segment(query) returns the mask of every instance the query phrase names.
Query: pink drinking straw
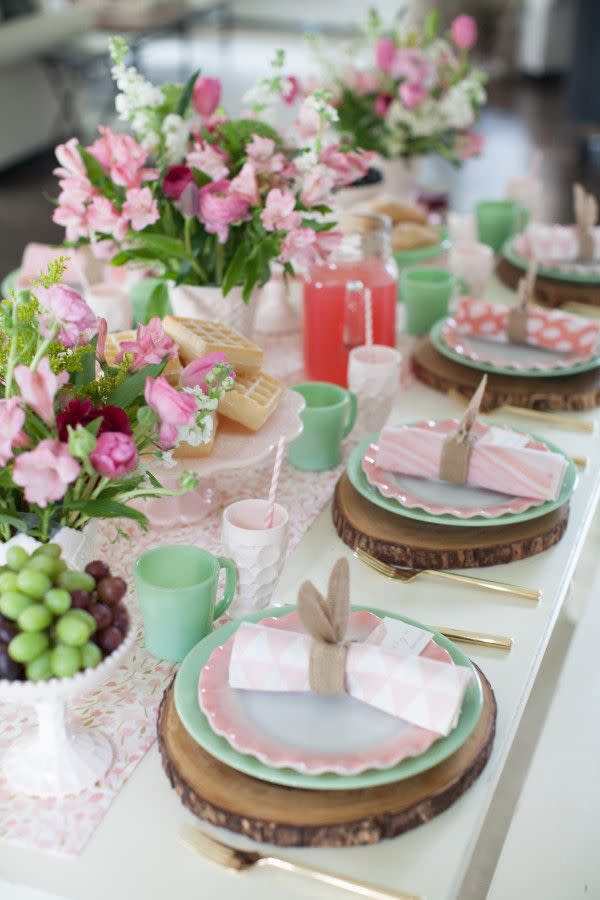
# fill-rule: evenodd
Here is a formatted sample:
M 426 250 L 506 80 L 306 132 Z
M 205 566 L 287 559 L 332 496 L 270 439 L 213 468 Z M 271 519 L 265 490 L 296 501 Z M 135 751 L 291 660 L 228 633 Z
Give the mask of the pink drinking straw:
M 364 293 L 365 328 L 365 343 L 369 346 L 373 344 L 373 321 L 372 298 L 371 289 L 365 286 Z
M 269 529 L 273 527 L 274 509 L 279 480 L 283 459 L 283 455 L 285 444 L 285 440 L 282 435 L 278 441 L 268 500 L 268 504 L 265 519 L 265 528 Z

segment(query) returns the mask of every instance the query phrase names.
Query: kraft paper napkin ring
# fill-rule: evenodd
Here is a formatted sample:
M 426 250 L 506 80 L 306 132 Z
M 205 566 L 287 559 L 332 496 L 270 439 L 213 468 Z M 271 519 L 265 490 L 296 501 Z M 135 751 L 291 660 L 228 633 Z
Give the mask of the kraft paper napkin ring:
M 484 394 L 487 382 L 487 375 L 484 375 L 478 387 L 472 397 L 456 431 L 452 433 L 445 439 L 442 450 L 439 475 L 440 479 L 459 484 L 467 484 L 469 463 L 475 437 L 471 434 L 471 430 L 477 416 Z
M 589 261 L 594 258 L 594 240 L 593 229 L 598 220 L 598 204 L 595 197 L 584 189 L 581 184 L 575 183 L 573 187 L 573 197 L 578 247 L 578 260 Z
M 329 579 L 327 597 L 325 599 L 310 581 L 304 582 L 300 587 L 297 604 L 299 616 L 306 632 L 312 637 L 309 666 L 309 682 L 311 690 L 319 694 L 328 695 L 347 694 L 346 679 L 346 667 L 347 645 L 344 641 L 348 626 L 350 614 L 349 589 L 349 567 L 346 558 L 341 558 L 335 564 Z
M 518 285 L 518 302 L 511 310 L 508 317 L 508 323 L 507 334 L 510 342 L 521 344 L 526 343 L 527 337 L 527 327 L 529 307 L 534 295 L 534 289 L 537 272 L 537 260 L 533 257 L 529 263 L 528 269 L 525 277 L 520 279 Z

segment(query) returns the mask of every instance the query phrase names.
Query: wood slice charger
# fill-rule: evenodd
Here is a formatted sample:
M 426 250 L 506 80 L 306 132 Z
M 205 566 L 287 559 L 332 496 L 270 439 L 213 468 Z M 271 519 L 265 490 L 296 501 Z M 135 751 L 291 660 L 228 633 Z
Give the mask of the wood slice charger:
M 334 495 L 332 511 L 334 524 L 341 539 L 353 549 L 358 547 L 380 560 L 389 564 L 417 569 L 451 569 L 481 567 L 502 564 L 526 558 L 544 551 L 559 541 L 564 533 L 568 521 L 569 503 L 537 519 L 502 526 L 471 527 L 467 526 L 453 527 L 417 521 L 394 513 L 373 504 L 359 493 L 344 474 L 337 483 Z
M 542 305 L 552 308 L 557 308 L 568 303 L 576 303 L 596 307 L 600 306 L 600 284 L 596 282 L 584 283 L 577 281 L 570 282 L 541 275 L 537 275 L 535 285 L 535 297 Z M 500 280 L 509 288 L 516 290 L 520 279 L 525 275 L 525 270 L 517 266 L 506 258 L 501 257 L 496 268 L 496 272 Z
M 591 371 L 569 376 L 532 378 L 488 373 L 487 385 L 481 405 L 483 411 L 493 409 L 504 404 L 545 411 L 579 411 L 592 409 L 600 405 L 600 367 Z M 481 380 L 482 372 L 452 360 L 439 353 L 426 335 L 418 341 L 412 353 L 412 368 L 417 378 L 428 386 L 445 393 L 456 391 L 469 400 Z
M 417 776 L 393 784 L 353 790 L 308 790 L 285 787 L 256 779 L 230 768 L 210 755 L 193 740 L 179 719 L 174 700 L 173 682 L 166 690 L 160 707 L 158 721 L 158 742 L 165 772 L 184 805 L 200 819 L 257 841 L 281 846 L 344 847 L 375 843 L 400 834 L 428 821 L 448 808 L 470 787 L 482 771 L 490 756 L 495 732 L 496 704 L 490 684 L 479 670 L 483 691 L 483 706 L 480 719 L 470 737 L 456 753 L 435 767 Z

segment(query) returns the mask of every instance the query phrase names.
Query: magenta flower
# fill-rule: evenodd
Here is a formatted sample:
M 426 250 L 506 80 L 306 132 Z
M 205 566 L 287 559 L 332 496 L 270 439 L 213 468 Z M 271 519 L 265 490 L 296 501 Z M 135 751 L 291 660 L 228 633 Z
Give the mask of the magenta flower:
M 411 82 L 421 83 L 426 81 L 429 77 L 431 72 L 430 64 L 422 52 L 414 48 L 405 48 L 397 51 L 391 69 L 391 73 L 394 78 L 403 78 Z
M 176 446 L 178 439 L 178 428 L 193 425 L 197 411 L 196 401 L 191 394 L 174 389 L 162 375 L 155 379 L 150 377 L 146 378 L 145 399 L 147 403 L 157 414 L 160 420 L 158 443 L 161 448 L 166 450 Z
M 131 436 L 118 432 L 104 432 L 97 440 L 95 449 L 90 453 L 90 461 L 96 472 L 105 477 L 112 478 L 119 478 L 130 472 L 135 468 L 137 461 L 137 447 Z
M 251 161 L 247 161 L 238 174 L 231 182 L 230 191 L 240 197 L 252 206 L 259 202 L 259 194 L 256 175 L 256 171 L 254 165 Z
M 376 97 L 375 104 L 375 111 L 377 115 L 383 118 L 387 115 L 388 110 L 393 98 L 391 95 L 385 94 L 381 94 Z
M 101 135 L 92 145 L 87 148 L 89 153 L 94 156 L 115 184 L 126 187 L 139 187 L 143 181 L 155 180 L 158 176 L 158 171 L 154 169 L 145 169 L 144 165 L 147 158 L 147 151 L 129 135 L 113 133 L 110 128 L 99 125 L 98 129 Z
M 162 183 L 162 188 L 163 192 L 169 199 L 178 200 L 188 184 L 193 183 L 194 179 L 191 169 L 185 165 L 173 165 L 167 170 Z
M 227 164 L 228 156 L 225 152 L 218 149 L 207 143 L 200 143 L 197 148 L 188 154 L 186 161 L 188 165 L 204 173 L 214 181 L 227 177 L 229 173 Z
M 267 195 L 265 207 L 261 214 L 261 221 L 266 230 L 270 231 L 279 230 L 289 231 L 299 227 L 301 220 L 301 215 L 295 211 L 296 199 L 294 195 L 290 191 L 272 188 Z
M 322 151 L 320 161 L 335 173 L 336 186 L 344 186 L 352 184 L 365 176 L 368 170 L 370 162 L 375 154 L 371 152 L 350 150 L 346 152 L 342 151 L 339 144 L 331 144 Z
M 117 364 L 121 362 L 126 353 L 135 355 L 131 364 L 131 370 L 136 371 L 148 365 L 161 363 L 166 357 L 173 358 L 177 355 L 178 351 L 176 342 L 165 333 L 160 318 L 154 316 L 147 325 L 142 324 L 138 325 L 136 340 L 122 342 L 120 346 L 120 352 L 116 359 Z
M 193 103 L 196 110 L 203 118 L 211 117 L 219 105 L 221 96 L 221 84 L 220 80 L 212 77 L 200 76 L 195 82 L 193 94 Z
M 183 370 L 180 380 L 181 386 L 190 388 L 200 387 L 204 393 L 207 393 L 206 387 L 206 376 L 219 364 L 224 364 L 228 361 L 225 354 L 221 352 L 214 352 L 205 355 L 194 360 Z M 231 373 L 233 378 L 235 373 Z
M 119 241 L 123 240 L 127 231 L 127 221 L 113 205 L 107 197 L 97 195 L 87 209 L 87 222 L 91 231 L 103 234 L 109 234 Z
M 132 229 L 136 231 L 140 231 L 150 225 L 155 223 L 160 217 L 157 203 L 149 187 L 131 188 L 126 191 L 126 200 L 122 208 L 123 215 L 130 220 Z
M 415 108 L 427 98 L 427 90 L 419 83 L 404 81 L 399 87 L 399 95 L 406 108 L 411 109 Z
M 41 334 L 48 339 L 56 324 L 60 325 L 55 339 L 66 347 L 77 347 L 81 337 L 86 330 L 97 328 L 95 315 L 78 292 L 63 285 L 54 285 L 49 288 L 37 287 L 35 295 L 39 303 L 45 310 L 39 317 L 39 325 Z
M 316 165 L 308 174 L 305 178 L 301 194 L 301 201 L 305 206 L 310 207 L 321 204 L 328 204 L 331 199 L 331 193 L 336 183 L 336 179 L 334 173 L 330 169 L 323 165 Z M 290 227 L 295 227 L 300 223 L 297 221 Z
M 451 36 L 454 43 L 459 49 L 468 50 L 477 42 L 478 32 L 476 21 L 472 16 L 465 14 L 461 14 L 454 19 L 451 25 Z
M 58 375 L 51 371 L 49 357 L 43 357 L 39 363 L 37 369 L 33 370 L 24 365 L 15 366 L 14 377 L 19 387 L 22 401 L 48 424 L 53 424 L 55 420 L 54 399 L 59 389 L 69 381 L 69 374 L 61 371 Z
M 14 448 L 26 446 L 29 440 L 22 429 L 25 423 L 25 414 L 21 406 L 20 398 L 13 397 L 6 399 L 0 399 L 0 466 L 4 467 L 12 457 Z
M 375 52 L 376 63 L 378 68 L 385 72 L 390 72 L 396 53 L 396 47 L 394 41 L 388 37 L 384 37 L 379 39 L 376 45 Z
M 300 83 L 297 77 L 293 76 L 286 76 L 286 80 L 287 84 L 281 94 L 282 100 L 288 105 L 292 105 L 295 101 L 300 91 Z
M 228 235 L 229 225 L 244 219 L 248 212 L 248 202 L 230 190 L 230 181 L 222 179 L 204 186 L 199 192 L 199 218 L 205 226 L 207 232 L 218 236 L 218 240 L 222 244 L 226 243 Z
M 71 455 L 66 444 L 57 440 L 43 439 L 34 450 L 20 454 L 15 460 L 13 470 L 13 481 L 23 488 L 26 501 L 45 508 L 49 501 L 57 501 L 63 497 L 69 484 L 73 483 L 79 475 L 80 465 Z

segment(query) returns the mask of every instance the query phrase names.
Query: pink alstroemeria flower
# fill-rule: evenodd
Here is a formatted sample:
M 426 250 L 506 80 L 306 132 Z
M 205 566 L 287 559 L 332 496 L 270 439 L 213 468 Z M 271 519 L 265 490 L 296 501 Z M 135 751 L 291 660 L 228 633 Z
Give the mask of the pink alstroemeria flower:
M 21 406 L 21 399 L 16 397 L 0 399 L 0 466 L 4 467 L 12 457 L 14 448 L 27 446 L 28 438 L 22 429 L 25 423 L 25 414 Z
M 178 441 L 178 428 L 193 425 L 197 411 L 196 399 L 191 394 L 174 389 L 162 375 L 155 379 L 150 377 L 147 378 L 145 388 L 145 399 L 147 403 L 157 414 L 160 420 L 158 443 L 161 448 L 166 450 L 175 447 Z
M 193 360 L 183 371 L 180 378 L 181 386 L 190 388 L 200 387 L 204 393 L 207 393 L 206 376 L 219 364 L 224 364 L 228 361 L 225 354 L 221 352 L 213 352 Z M 235 373 L 231 372 L 231 377 L 235 377 Z
M 334 172 L 324 165 L 317 165 L 308 173 L 304 180 L 301 195 L 301 201 L 305 206 L 310 207 L 322 204 L 328 204 L 331 200 L 331 192 L 336 184 L 336 180 Z M 300 223 L 297 222 L 290 227 L 294 227 Z
M 259 201 L 259 194 L 255 167 L 251 161 L 247 161 L 238 174 L 231 182 L 230 188 L 231 192 L 242 198 L 251 206 L 256 205 Z
M 275 152 L 276 145 L 274 140 L 270 138 L 266 138 L 255 134 L 252 139 L 245 147 L 248 158 L 252 161 L 257 174 L 276 174 L 282 172 L 286 164 L 286 160 L 282 153 Z
M 379 69 L 385 72 L 390 72 L 396 53 L 396 46 L 393 40 L 387 36 L 379 39 L 376 45 L 375 52 L 376 63 Z
M 392 64 L 391 73 L 394 78 L 403 78 L 408 81 L 420 84 L 424 82 L 429 78 L 431 71 L 430 64 L 422 52 L 414 48 L 405 48 L 397 51 Z
M 243 220 L 248 212 L 248 203 L 238 195 L 231 192 L 230 188 L 231 182 L 225 178 L 204 186 L 199 190 L 199 218 L 205 226 L 207 232 L 218 236 L 218 240 L 222 244 L 226 243 L 229 229 L 229 225 Z
M 115 184 L 126 187 L 139 187 L 142 182 L 157 179 L 159 170 L 143 168 L 147 158 L 147 151 L 129 135 L 113 133 L 110 128 L 103 126 L 98 126 L 101 137 L 88 147 L 88 152 L 94 156 Z
M 365 176 L 368 170 L 370 163 L 374 156 L 374 152 L 348 150 L 347 153 L 341 149 L 339 144 L 331 144 L 322 151 L 320 161 L 336 174 L 336 186 L 344 186 L 352 184 Z
M 428 94 L 426 89 L 421 84 L 407 81 L 401 83 L 399 90 L 399 95 L 406 108 L 411 109 L 415 108 L 427 98 Z
M 82 335 L 89 329 L 93 329 L 95 334 L 97 328 L 95 315 L 78 292 L 63 285 L 54 285 L 48 288 L 36 287 L 35 292 L 36 298 L 45 311 L 39 316 L 39 326 L 41 334 L 46 338 L 50 336 L 57 323 L 59 327 L 55 339 L 60 343 L 69 348 L 78 346 Z
M 131 228 L 135 231 L 140 231 L 155 223 L 160 217 L 157 203 L 149 187 L 131 188 L 126 191 L 126 199 L 122 209 L 123 216 L 130 220 Z
M 319 130 L 320 124 L 319 114 L 314 107 L 306 101 L 301 106 L 295 121 L 295 125 L 301 137 L 306 140 L 316 136 Z
M 58 182 L 61 189 L 58 199 L 59 206 L 66 206 L 83 211 L 86 204 L 92 200 L 96 193 L 91 183 L 87 178 L 81 177 L 65 177 Z
M 112 235 L 118 241 L 123 241 L 128 229 L 127 220 L 105 196 L 96 196 L 87 209 L 87 222 L 91 231 L 96 233 Z
M 472 16 L 465 14 L 461 14 L 454 19 L 451 25 L 451 36 L 454 43 L 459 49 L 468 50 L 477 42 L 478 32 L 476 21 Z
M 89 232 L 85 209 L 63 205 L 60 205 L 53 210 L 52 219 L 54 223 L 65 228 L 65 237 L 67 241 L 73 242 L 77 241 L 81 238 L 88 238 Z
M 484 135 L 476 132 L 461 132 L 456 136 L 454 144 L 454 152 L 461 161 L 465 161 L 475 156 L 480 155 L 483 149 L 485 141 Z
M 59 389 L 69 382 L 69 373 L 63 372 L 56 374 L 51 370 L 48 356 L 40 360 L 36 370 L 32 370 L 29 366 L 19 365 L 15 367 L 14 376 L 20 391 L 22 401 L 48 424 L 53 424 L 55 420 L 54 399 Z
M 13 481 L 23 488 L 26 501 L 45 508 L 49 501 L 57 501 L 63 497 L 69 484 L 73 483 L 79 475 L 80 465 L 71 455 L 66 444 L 56 440 L 44 439 L 31 451 L 23 453 L 16 457 L 13 469 Z
M 266 230 L 270 231 L 279 230 L 289 231 L 299 227 L 301 220 L 301 214 L 295 211 L 296 198 L 290 191 L 272 188 L 267 195 L 265 207 L 261 214 L 261 221 Z
M 195 82 L 193 94 L 193 104 L 196 110 L 202 118 L 207 118 L 211 116 L 219 106 L 221 95 L 221 83 L 219 79 L 205 76 L 199 76 Z
M 87 175 L 84 162 L 79 152 L 79 143 L 76 138 L 72 138 L 65 143 L 57 145 L 55 149 L 55 154 L 60 166 L 52 171 L 54 174 L 61 178 L 79 177 L 87 179 Z
M 104 477 L 111 478 L 119 478 L 132 471 L 137 463 L 137 447 L 131 436 L 118 432 L 106 432 L 98 437 L 95 448 L 90 454 L 89 458 L 94 470 Z
M 133 360 L 131 364 L 131 370 L 136 371 L 148 365 L 161 363 L 166 357 L 173 358 L 177 356 L 178 350 L 177 345 L 174 340 L 165 333 L 159 317 L 153 317 L 147 325 L 139 324 L 135 341 L 125 341 L 120 344 L 120 351 L 116 359 L 116 363 L 120 363 L 126 353 L 133 354 Z
M 196 148 L 187 155 L 186 161 L 187 165 L 200 171 L 207 175 L 214 181 L 222 179 L 228 176 L 229 170 L 227 165 L 228 155 L 223 151 L 207 143 L 201 143 Z

